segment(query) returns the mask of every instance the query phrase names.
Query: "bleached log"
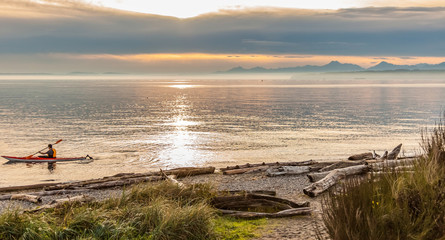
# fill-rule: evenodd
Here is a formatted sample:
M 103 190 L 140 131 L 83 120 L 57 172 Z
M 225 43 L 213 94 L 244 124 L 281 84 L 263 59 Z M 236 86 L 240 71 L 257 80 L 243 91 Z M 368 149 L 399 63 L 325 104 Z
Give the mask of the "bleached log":
M 84 188 L 91 189 L 99 189 L 110 188 L 115 187 L 126 186 L 139 183 L 146 182 L 159 181 L 164 179 L 164 177 L 162 176 L 151 176 L 149 177 L 131 178 L 129 179 L 114 181 L 107 182 L 95 184 L 84 186 Z
M 303 166 L 307 165 L 316 164 L 317 162 L 313 160 L 306 160 L 308 161 L 292 162 L 283 162 L 265 163 L 265 162 L 258 164 L 250 164 L 248 163 L 244 165 L 227 166 L 226 168 L 220 168 L 221 171 L 225 171 L 229 170 L 238 169 L 248 168 L 264 166 Z
M 184 168 L 180 168 L 168 170 L 164 170 L 164 173 L 168 175 L 176 175 L 178 179 L 179 178 L 190 176 L 200 175 L 205 174 L 210 174 L 214 173 L 215 169 L 215 167 L 182 167 Z M 159 173 L 156 175 L 160 175 Z
M 84 193 L 89 191 L 91 190 L 85 189 L 81 189 L 67 190 L 63 189 L 63 190 L 43 191 L 39 192 L 33 192 L 28 194 L 40 196 L 47 196 L 60 195 L 73 194 Z
M 401 150 L 402 144 L 402 143 L 397 146 L 389 153 L 388 154 L 386 159 L 388 160 L 392 160 L 396 159 Z
M 266 172 L 267 176 L 274 177 L 274 176 L 291 175 L 297 175 L 310 172 L 311 168 L 308 166 L 281 166 L 277 168 L 269 168 Z
M 258 207 L 267 208 L 272 208 L 284 210 L 285 209 L 295 208 L 308 207 L 310 202 L 298 203 L 285 199 L 267 195 L 253 194 L 245 194 L 241 195 L 217 196 L 212 199 L 211 203 L 215 208 L 222 209 L 243 209 L 260 208 Z
M 344 161 L 336 163 L 333 164 L 324 168 L 320 169 L 320 172 L 316 172 L 310 173 L 306 175 L 308 178 L 310 182 L 316 182 L 322 179 L 327 176 L 330 172 L 331 171 L 335 169 L 345 168 L 347 167 L 361 165 L 367 165 L 369 160 L 365 161 L 358 161 L 354 162 L 350 161 Z
M 310 173 L 306 175 L 308 178 L 310 182 L 316 182 L 322 179 L 327 176 L 330 172 L 328 171 L 324 171 L 326 172 L 316 172 Z
M 266 166 L 268 165 L 264 166 L 261 166 L 248 168 L 244 168 L 228 170 L 223 171 L 223 174 L 226 175 L 242 174 L 247 173 L 258 172 L 262 172 L 267 170 L 270 166 Z
M 177 181 L 176 179 L 176 175 L 166 175 L 162 169 L 160 169 L 160 171 L 162 175 L 165 179 L 181 188 L 184 188 L 185 185 L 182 183 Z
M 82 187 L 89 185 L 97 184 L 104 183 L 103 186 L 111 185 L 113 184 L 104 184 L 107 182 L 117 182 L 121 181 L 124 185 L 128 185 L 128 183 L 138 183 L 141 179 L 149 177 L 162 176 L 162 172 L 150 172 L 146 173 L 124 174 L 118 174 L 113 176 L 96 179 L 67 183 L 57 184 L 46 187 L 45 190 L 49 190 L 72 189 Z M 209 174 L 214 173 L 215 169 L 214 167 L 205 167 L 201 168 L 191 167 L 185 168 L 180 168 L 162 171 L 167 175 L 176 175 L 179 179 L 179 177 L 183 177 L 204 174 Z M 115 186 L 122 186 L 122 184 L 119 184 Z M 131 179 L 136 179 L 133 181 L 129 180 Z
M 386 161 L 378 163 L 370 164 L 371 169 L 375 171 L 379 171 L 385 169 L 396 168 L 394 167 L 401 166 L 412 165 L 419 160 L 416 158 L 412 158 L 410 159 L 396 160 L 390 161 Z
M 39 196 L 28 194 L 8 194 L 10 195 L 6 195 L 0 196 L 0 200 L 16 200 L 25 201 L 33 203 L 38 203 L 42 202 L 41 197 Z
M 348 160 L 366 160 L 373 159 L 373 153 L 369 152 L 365 153 L 364 153 L 353 155 L 349 157 L 348 156 Z
M 254 212 L 241 211 L 227 210 L 219 210 L 222 214 L 237 218 L 249 219 L 266 217 L 267 218 L 275 218 L 290 217 L 300 215 L 306 215 L 311 214 L 312 210 L 309 206 L 304 208 L 294 208 L 288 209 L 274 213 Z
M 380 154 L 379 156 L 375 151 L 374 149 L 373 151 L 372 155 L 373 154 L 372 158 L 375 159 L 376 159 L 380 158 Z
M 327 190 L 332 186 L 336 184 L 339 180 L 347 176 L 361 174 L 366 172 L 370 169 L 368 165 L 359 165 L 357 166 L 353 166 L 345 168 L 332 170 L 327 176 L 303 189 L 303 192 L 307 195 L 311 197 L 315 197 Z
M 249 194 L 247 193 L 256 194 L 265 195 L 274 196 L 276 195 L 276 191 L 262 190 L 250 190 L 252 191 L 246 190 L 228 190 L 226 191 L 218 191 L 219 195 L 230 194 Z
M 37 189 L 44 189 L 44 188 L 57 185 L 62 183 L 42 183 L 40 184 L 24 185 L 18 186 L 4 187 L 0 188 L 0 192 L 8 192 L 19 191 Z
M 350 166 L 363 165 L 368 164 L 364 161 L 341 161 L 320 169 L 319 172 L 323 172 L 330 171 L 336 169 L 350 167 Z
M 68 202 L 71 203 L 85 203 L 94 201 L 94 198 L 87 195 L 80 195 L 78 196 L 70 197 L 66 198 L 53 200 L 51 203 L 38 207 L 37 208 L 25 211 L 26 212 L 36 212 L 47 209 L 52 208 L 56 208 Z

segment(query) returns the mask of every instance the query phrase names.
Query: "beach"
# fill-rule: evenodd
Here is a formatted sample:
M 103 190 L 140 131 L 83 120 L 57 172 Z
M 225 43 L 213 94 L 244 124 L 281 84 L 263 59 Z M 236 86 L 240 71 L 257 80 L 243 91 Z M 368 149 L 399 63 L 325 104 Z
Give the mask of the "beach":
M 311 215 L 307 215 L 284 218 L 272 219 L 268 219 L 266 225 L 260 227 L 256 232 L 259 236 L 253 239 L 307 239 L 309 240 L 316 239 L 316 232 L 319 231 L 328 240 L 327 236 L 323 229 L 323 225 L 320 216 L 321 207 L 320 202 L 322 197 L 311 198 L 303 194 L 302 189 L 310 183 L 305 174 L 288 176 L 268 177 L 264 172 L 233 175 L 224 175 L 220 172 L 215 172 L 217 173 L 192 176 L 177 179 L 182 183 L 186 184 L 209 183 L 219 190 L 243 190 L 247 191 L 256 190 L 263 190 L 276 191 L 277 197 L 287 199 L 299 203 L 309 201 L 310 206 L 313 210 Z M 69 197 L 73 197 L 80 194 L 68 194 L 70 195 L 42 196 L 42 203 L 36 204 L 24 201 L 10 200 L 6 200 L 0 201 L 0 213 L 8 209 L 14 209 L 29 210 L 47 204 L 56 199 Z M 93 197 L 97 202 L 112 197 L 119 197 L 123 192 L 123 187 L 118 187 L 113 189 L 101 190 L 92 190 L 81 194 Z

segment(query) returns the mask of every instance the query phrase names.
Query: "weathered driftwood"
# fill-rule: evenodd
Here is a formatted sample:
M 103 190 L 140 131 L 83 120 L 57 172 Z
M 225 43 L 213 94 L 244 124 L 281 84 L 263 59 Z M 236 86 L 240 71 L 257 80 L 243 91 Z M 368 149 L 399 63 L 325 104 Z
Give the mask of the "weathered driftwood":
M 388 160 L 392 160 L 396 159 L 401 150 L 402 144 L 402 143 L 397 146 L 389 153 L 388 154 L 386 158 Z
M 342 161 L 338 162 L 323 168 L 318 171 L 323 172 L 334 170 L 335 169 L 344 168 L 352 166 L 360 165 L 364 165 L 368 164 L 364 161 Z
M 379 159 L 381 156 L 376 153 L 374 149 L 372 153 L 373 154 L 372 157 L 374 159 Z
M 243 194 L 245 195 L 240 195 L 218 196 L 213 198 L 211 202 L 212 206 L 219 209 L 235 210 L 246 209 L 244 210 L 255 208 L 271 208 L 283 210 L 292 208 L 309 207 L 309 202 L 300 203 L 296 203 L 292 201 L 286 199 L 274 197 L 269 195 L 251 194 Z
M 42 202 L 41 197 L 39 196 L 28 194 L 12 194 L 8 195 L 4 195 L 0 196 L 0 200 L 17 200 L 26 201 L 34 203 L 38 203 Z
M 38 189 L 53 190 L 57 190 L 78 187 L 80 187 L 91 184 L 104 182 L 121 180 L 129 178 L 133 178 L 153 176 L 159 176 L 162 174 L 159 172 L 150 172 L 146 173 L 125 173 L 117 174 L 113 176 L 104 177 L 99 179 L 94 179 L 90 180 L 73 182 L 67 183 L 46 183 L 27 185 L 18 186 L 4 187 L 0 188 L 0 192 L 10 192 L 17 191 Z M 192 167 L 188 167 L 186 168 L 179 168 L 163 171 L 168 175 L 176 175 L 178 178 L 183 177 L 204 174 L 209 174 L 214 173 L 215 169 L 214 167 L 204 167 L 200 168 Z
M 139 183 L 146 182 L 159 181 L 165 179 L 163 176 L 151 176 L 147 177 L 133 178 L 128 179 L 113 181 L 88 185 L 82 187 L 89 189 L 99 189 L 110 188 L 115 187 L 126 186 Z
M 335 169 L 339 169 L 347 167 L 360 165 L 364 165 L 368 164 L 367 161 L 354 161 L 356 162 L 350 161 L 341 161 L 328 166 L 324 168 L 320 169 L 320 172 L 313 172 L 306 175 L 308 178 L 310 182 L 316 182 L 322 179 L 327 176 L 330 172 L 331 171 Z
M 266 172 L 267 176 L 274 177 L 274 176 L 293 175 L 297 175 L 310 172 L 311 170 L 312 169 L 308 166 L 279 166 L 281 167 L 273 168 L 269 168 Z
M 205 174 L 209 174 L 214 173 L 215 169 L 215 167 L 204 167 L 200 168 L 196 167 L 183 167 L 185 168 L 180 168 L 168 170 L 164 170 L 164 173 L 167 175 L 176 175 L 178 179 L 179 178 L 190 176 L 200 175 Z M 157 175 L 162 175 L 159 173 L 157 173 Z
M 397 145 L 389 154 L 388 151 L 386 151 L 384 153 L 381 157 L 377 154 L 374 152 L 376 151 L 364 153 L 353 155 L 349 157 L 348 156 L 348 160 L 364 160 L 381 159 L 385 159 L 392 160 L 396 159 L 401 150 L 402 144 Z
M 307 195 L 311 197 L 313 197 L 317 196 L 327 190 L 332 186 L 336 184 L 339 180 L 347 176 L 361 174 L 366 172 L 370 169 L 368 165 L 359 165 L 357 166 L 353 166 L 345 168 L 332 170 L 327 176 L 320 180 L 310 185 L 303 189 L 303 192 Z
M 412 165 L 419 160 L 416 158 L 410 158 L 406 159 L 398 160 L 386 161 L 372 164 L 368 165 L 370 166 L 372 170 L 377 171 L 381 171 L 381 170 L 394 168 L 399 166 L 403 166 Z
M 51 203 L 38 207 L 37 208 L 25 211 L 26 212 L 37 212 L 46 209 L 52 208 L 56 208 L 68 202 L 71 203 L 83 203 L 90 202 L 94 200 L 95 199 L 87 195 L 80 195 L 78 196 L 70 197 L 61 199 L 53 200 Z
M 254 190 L 250 191 L 246 190 L 228 190 L 226 191 L 218 191 L 219 195 L 236 194 L 249 194 L 247 193 L 256 194 L 265 195 L 274 196 L 276 195 L 276 191 L 262 190 Z
M 32 195 L 43 196 L 62 195 L 73 194 L 85 193 L 91 190 L 87 189 L 78 189 L 68 190 L 63 189 L 61 190 L 45 191 L 37 192 L 28 193 Z
M 348 160 L 366 160 L 373 159 L 373 153 L 369 152 L 365 153 L 364 153 L 353 155 L 349 157 L 348 156 Z
M 87 189 L 79 189 L 75 190 L 59 190 L 49 191 L 31 192 L 26 194 L 26 195 L 35 196 L 38 198 L 37 201 L 33 200 L 30 200 L 30 202 L 38 203 L 41 202 L 41 197 L 43 196 L 62 195 L 78 193 L 85 193 L 89 191 L 91 191 Z M 22 194 L 8 194 L 6 195 L 2 195 L 0 196 L 0 200 L 13 200 L 13 198 L 17 198 L 18 197 L 13 197 L 11 196 L 18 195 L 24 195 Z M 29 199 L 33 199 L 35 198 L 31 198 Z
M 267 166 L 268 165 L 264 166 L 260 166 L 248 168 L 244 168 L 228 170 L 223 171 L 223 174 L 226 175 L 242 174 L 246 173 L 261 172 L 266 171 L 271 166 Z
M 157 177 L 164 175 L 160 172 L 149 172 L 147 173 L 121 174 L 118 174 L 113 176 L 96 179 L 67 183 L 60 184 L 47 187 L 46 190 L 72 189 L 75 188 L 84 187 L 95 184 L 99 187 L 101 183 L 104 183 L 103 186 L 111 186 L 114 184 L 105 184 L 108 182 L 113 182 L 118 184 L 116 186 L 128 185 L 145 181 L 152 181 L 151 177 L 155 177 L 153 179 L 161 180 L 164 178 L 158 179 Z M 207 167 L 199 168 L 191 167 L 189 168 L 180 168 L 168 170 L 163 170 L 164 174 L 169 175 L 175 175 L 178 177 L 183 177 L 203 174 L 207 174 L 214 173 L 215 167 Z
M 294 208 L 288 209 L 273 213 L 255 212 L 240 211 L 230 210 L 222 210 L 224 209 L 219 210 L 222 214 L 237 218 L 251 219 L 256 218 L 264 218 L 262 217 L 271 218 L 275 218 L 290 217 L 300 215 L 307 215 L 311 213 L 312 209 L 309 207 L 306 207 L 302 208 Z
M 220 168 L 221 171 L 225 171 L 229 170 L 238 169 L 248 168 L 264 166 L 300 166 L 309 165 L 317 163 L 316 161 L 312 160 L 307 160 L 309 161 L 291 162 L 283 162 L 265 163 L 265 162 L 258 164 L 250 164 L 248 163 L 244 165 L 227 166 L 226 168 Z
M 27 190 L 38 189 L 42 189 L 46 187 L 54 186 L 59 184 L 61 183 L 40 183 L 42 184 L 38 184 L 26 185 L 18 186 L 4 187 L 0 188 L 0 192 L 9 192 Z
M 310 182 L 316 182 L 326 177 L 330 172 L 331 171 L 327 171 L 323 172 L 316 172 L 310 173 L 306 175 L 308 178 Z
M 162 169 L 160 169 L 160 171 L 162 175 L 162 177 L 163 177 L 170 182 L 176 185 L 181 188 L 184 188 L 185 186 L 184 184 L 176 180 L 176 175 L 166 175 Z

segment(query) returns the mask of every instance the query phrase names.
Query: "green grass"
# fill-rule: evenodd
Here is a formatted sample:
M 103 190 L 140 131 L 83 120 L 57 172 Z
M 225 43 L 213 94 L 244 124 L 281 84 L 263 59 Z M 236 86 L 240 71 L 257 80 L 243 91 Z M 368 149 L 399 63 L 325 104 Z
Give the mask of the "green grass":
M 134 187 L 118 198 L 111 198 L 105 201 L 86 204 L 66 204 L 59 208 L 46 210 L 40 213 L 21 213 L 17 210 L 4 213 L 0 217 L 0 239 L 94 239 L 142 239 L 159 240 L 176 239 L 180 240 L 207 239 L 248 239 L 256 235 L 252 234 L 258 226 L 264 224 L 266 220 L 251 220 L 247 221 L 219 216 L 214 209 L 209 206 L 210 198 L 216 193 L 209 184 L 192 185 L 183 189 L 167 182 L 152 184 L 145 184 Z
M 352 239 L 370 240 L 413 239 L 445 239 L 445 132 L 442 122 L 427 136 L 423 131 L 422 136 L 422 146 L 426 154 L 420 158 L 413 171 L 403 173 L 387 168 L 385 176 L 372 176 L 369 180 L 350 179 L 334 191 L 330 192 L 323 200 L 323 219 L 329 235 L 335 240 Z
M 254 232 L 258 229 L 258 227 L 262 226 L 266 224 L 266 219 L 246 220 L 241 220 L 233 218 L 218 218 L 215 222 L 215 230 L 217 235 L 220 239 L 233 240 L 240 240 L 249 239 L 255 237 L 260 236 Z

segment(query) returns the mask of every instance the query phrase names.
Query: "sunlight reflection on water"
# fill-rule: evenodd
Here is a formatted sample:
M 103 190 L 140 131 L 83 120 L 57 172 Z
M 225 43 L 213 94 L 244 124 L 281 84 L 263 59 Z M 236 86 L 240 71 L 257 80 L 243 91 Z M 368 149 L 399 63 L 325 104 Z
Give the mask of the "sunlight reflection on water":
M 439 83 L 430 86 L 417 83 L 377 84 L 332 84 L 320 85 L 302 84 L 297 81 L 185 80 L 174 81 L 150 80 L 133 81 L 115 80 L 111 81 L 55 80 L 49 81 L 3 81 L 0 90 L 0 154 L 6 155 L 26 156 L 40 149 L 55 139 L 64 139 L 56 148 L 60 157 L 92 155 L 97 161 L 87 165 L 71 164 L 62 164 L 50 175 L 45 166 L 4 165 L 1 169 L 0 186 L 53 179 L 59 181 L 79 180 L 110 175 L 122 172 L 138 172 L 163 168 L 210 165 L 218 167 L 235 164 L 261 162 L 345 159 L 348 155 L 373 150 L 380 154 L 403 142 L 405 152 L 417 150 L 420 139 L 420 128 L 433 125 L 443 109 L 442 100 L 445 95 L 445 84 Z

